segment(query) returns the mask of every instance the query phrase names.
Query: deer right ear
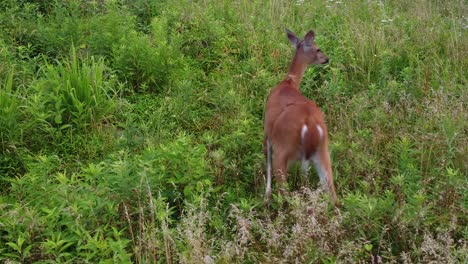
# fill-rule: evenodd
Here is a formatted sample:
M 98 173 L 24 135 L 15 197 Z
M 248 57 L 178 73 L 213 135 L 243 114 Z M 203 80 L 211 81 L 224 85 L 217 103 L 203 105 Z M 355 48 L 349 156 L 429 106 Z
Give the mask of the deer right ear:
M 311 30 L 305 35 L 304 39 L 305 43 L 307 46 L 311 46 L 314 41 L 315 37 L 315 34 L 313 30 Z
M 298 43 L 299 43 L 300 40 L 297 37 L 294 33 L 287 29 L 286 30 L 287 36 L 291 45 L 295 47 L 296 48 Z

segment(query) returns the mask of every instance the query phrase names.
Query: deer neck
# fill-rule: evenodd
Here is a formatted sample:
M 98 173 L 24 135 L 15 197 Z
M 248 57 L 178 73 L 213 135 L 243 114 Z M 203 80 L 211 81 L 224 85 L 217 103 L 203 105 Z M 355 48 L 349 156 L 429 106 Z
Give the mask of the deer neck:
M 308 65 L 301 60 L 296 53 L 291 63 L 286 79 L 291 80 L 297 85 L 297 89 L 299 86 L 302 80 L 304 73 L 307 68 Z

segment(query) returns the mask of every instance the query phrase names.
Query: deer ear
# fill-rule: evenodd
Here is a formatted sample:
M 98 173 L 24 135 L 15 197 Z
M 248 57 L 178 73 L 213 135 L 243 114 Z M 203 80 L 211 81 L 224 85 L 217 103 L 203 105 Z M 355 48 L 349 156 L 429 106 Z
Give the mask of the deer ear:
M 287 29 L 286 30 L 287 36 L 292 46 L 297 47 L 297 45 L 299 42 L 300 41 L 294 33 Z
M 304 40 L 304 41 L 307 46 L 311 46 L 314 41 L 315 37 L 315 34 L 313 30 L 311 30 L 305 35 Z

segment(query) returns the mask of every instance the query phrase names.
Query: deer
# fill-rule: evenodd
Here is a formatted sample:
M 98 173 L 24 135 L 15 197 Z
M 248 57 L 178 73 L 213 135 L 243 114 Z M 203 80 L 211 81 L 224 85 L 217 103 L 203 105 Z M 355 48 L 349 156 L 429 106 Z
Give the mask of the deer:
M 280 195 L 285 193 L 284 185 L 287 179 L 288 168 L 294 161 L 300 161 L 302 174 L 306 177 L 311 160 L 319 176 L 321 184 L 330 194 L 335 206 L 340 207 L 336 194 L 334 184 L 328 144 L 328 131 L 324 119 L 324 115 L 318 106 L 312 101 L 307 98 L 300 92 L 299 87 L 307 67 L 312 64 L 320 65 L 328 63 L 329 59 L 314 42 L 315 34 L 313 30 L 307 32 L 303 40 L 299 38 L 290 30 L 286 29 L 288 40 L 295 49 L 295 53 L 286 76 L 278 85 L 271 90 L 266 102 L 264 118 L 264 150 L 266 158 L 266 183 L 265 202 L 270 205 L 272 193 L 272 170 L 277 182 L 278 191 Z

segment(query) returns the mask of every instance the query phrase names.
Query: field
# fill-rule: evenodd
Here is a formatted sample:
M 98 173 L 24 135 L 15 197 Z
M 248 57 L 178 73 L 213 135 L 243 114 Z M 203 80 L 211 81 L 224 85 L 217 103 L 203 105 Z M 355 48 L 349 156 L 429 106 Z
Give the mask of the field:
M 44 0 L 1 0 L 0 5 L 0 263 L 464 263 L 468 262 L 467 193 L 468 151 L 468 4 L 464 1 L 415 0 L 349 1 L 321 0 L 290 1 L 84 0 L 50 1 Z M 307 179 L 301 177 L 299 167 L 291 168 L 288 183 L 290 195 L 276 196 L 275 180 L 273 203 L 268 207 L 263 202 L 265 175 L 263 148 L 263 115 L 266 98 L 272 88 L 285 77 L 293 52 L 285 33 L 286 27 L 302 37 L 311 28 L 316 32 L 316 42 L 330 59 L 330 64 L 310 67 L 304 75 L 300 90 L 322 108 L 328 126 L 335 184 L 342 207 L 335 209 L 328 195 L 320 189 L 317 174 L 311 169 Z

